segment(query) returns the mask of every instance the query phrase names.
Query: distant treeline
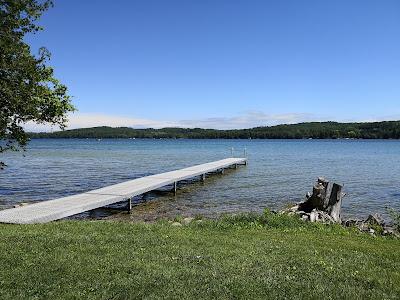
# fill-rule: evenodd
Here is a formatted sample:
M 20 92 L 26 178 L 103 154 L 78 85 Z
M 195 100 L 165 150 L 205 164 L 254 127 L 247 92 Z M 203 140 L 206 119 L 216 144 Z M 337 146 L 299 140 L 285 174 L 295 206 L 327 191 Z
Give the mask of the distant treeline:
M 178 138 L 201 139 L 303 139 L 307 138 L 320 139 L 354 138 L 363 139 L 400 139 L 400 121 L 385 121 L 383 122 L 357 123 L 314 122 L 284 125 L 280 125 L 264 127 L 257 127 L 249 129 L 219 130 L 212 129 L 190 128 L 135 129 L 127 127 L 120 127 L 116 128 L 108 127 L 97 127 L 68 130 L 49 133 L 30 133 L 30 138 Z

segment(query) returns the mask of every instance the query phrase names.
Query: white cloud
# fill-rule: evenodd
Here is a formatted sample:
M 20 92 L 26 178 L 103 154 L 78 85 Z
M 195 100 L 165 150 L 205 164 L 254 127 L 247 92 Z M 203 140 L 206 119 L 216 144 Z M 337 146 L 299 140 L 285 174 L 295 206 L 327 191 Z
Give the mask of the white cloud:
M 295 113 L 283 114 L 266 114 L 262 112 L 253 111 L 247 112 L 241 115 L 232 117 L 218 117 L 199 119 L 171 121 L 163 121 L 113 115 L 93 113 L 80 113 L 70 114 L 67 129 L 102 126 L 121 127 L 145 128 L 180 127 L 187 127 L 192 128 L 196 127 L 207 128 L 225 129 L 248 128 L 259 126 L 272 125 L 286 123 L 296 123 L 311 120 L 313 116 L 309 114 L 299 114 Z M 31 122 L 25 125 L 26 130 L 35 132 L 42 131 L 47 131 L 60 130 L 57 126 L 37 124 Z
M 363 119 L 362 122 L 378 122 L 385 121 L 396 120 L 400 120 L 400 114 L 395 114 L 393 115 L 379 116 L 371 117 L 367 119 Z
M 183 127 L 195 127 L 208 128 L 229 129 L 233 129 L 250 128 L 260 126 L 267 126 L 271 125 L 297 123 L 306 121 L 315 120 L 315 116 L 311 114 L 301 113 L 273 114 L 268 114 L 261 112 L 255 111 L 251 111 L 238 116 L 230 117 L 219 117 L 209 118 L 194 120 L 183 120 L 178 123 Z
M 69 118 L 68 128 L 71 129 L 75 128 L 92 127 L 100 126 L 123 127 L 147 128 L 151 127 L 156 128 L 176 126 L 176 123 L 172 122 L 168 122 L 153 120 L 138 118 L 102 114 L 88 113 L 75 113 L 77 114 L 72 114 Z
M 152 127 L 156 128 L 178 126 L 176 122 L 166 122 L 146 119 L 112 115 L 93 113 L 75 113 L 68 116 L 68 124 L 67 129 L 83 128 L 90 127 L 106 126 L 115 127 L 123 127 L 146 128 Z M 28 131 L 38 132 L 41 131 L 52 131 L 59 130 L 59 126 L 54 126 L 43 124 L 37 124 L 30 122 L 25 125 L 25 129 Z

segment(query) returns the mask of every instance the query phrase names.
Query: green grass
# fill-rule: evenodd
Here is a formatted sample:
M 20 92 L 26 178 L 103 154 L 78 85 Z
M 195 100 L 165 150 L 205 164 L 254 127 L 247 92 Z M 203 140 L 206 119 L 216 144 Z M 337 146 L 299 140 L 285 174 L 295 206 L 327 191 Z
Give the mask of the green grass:
M 96 298 L 101 299 L 152 298 L 203 299 L 208 298 L 229 299 L 296 299 L 328 298 L 341 299 L 398 299 L 400 295 L 400 239 L 374 237 L 336 226 L 305 223 L 294 218 L 268 214 L 260 216 L 246 215 L 226 217 L 216 221 L 207 220 L 180 227 L 171 226 L 168 222 L 153 224 L 100 221 L 63 221 L 40 225 L 0 225 L 0 299 L 19 299 Z

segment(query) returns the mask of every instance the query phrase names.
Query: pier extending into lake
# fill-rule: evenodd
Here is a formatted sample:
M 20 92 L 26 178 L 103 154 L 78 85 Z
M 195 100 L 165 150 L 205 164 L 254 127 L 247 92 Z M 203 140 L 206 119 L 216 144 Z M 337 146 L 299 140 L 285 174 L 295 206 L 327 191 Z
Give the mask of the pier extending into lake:
M 177 170 L 139 178 L 98 189 L 79 194 L 41 202 L 0 211 L 0 223 L 30 224 L 37 223 L 44 223 L 56 220 L 112 204 L 124 201 L 128 201 L 130 210 L 132 206 L 131 199 L 134 197 L 168 185 L 173 185 L 175 194 L 177 190 L 177 182 L 199 176 L 204 181 L 207 173 L 218 171 L 224 172 L 224 169 L 247 164 L 247 158 L 227 158 L 224 159 Z

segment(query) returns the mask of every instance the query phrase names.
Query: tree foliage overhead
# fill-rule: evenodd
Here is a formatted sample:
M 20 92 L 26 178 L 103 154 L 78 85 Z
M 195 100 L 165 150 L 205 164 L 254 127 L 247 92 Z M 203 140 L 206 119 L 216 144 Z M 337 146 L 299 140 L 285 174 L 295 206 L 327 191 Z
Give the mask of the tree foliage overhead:
M 74 110 L 67 92 L 66 86 L 60 83 L 54 76 L 53 68 L 47 65 L 50 57 L 49 51 L 45 48 L 40 48 L 38 55 L 33 55 L 29 45 L 23 40 L 27 33 L 35 33 L 43 29 L 36 23 L 42 14 L 54 4 L 51 0 L 42 1 L 34 0 L 0 0 L 0 153 L 9 150 L 23 149 L 29 139 L 23 128 L 23 124 L 28 122 L 43 123 L 49 123 L 64 128 L 66 121 L 66 113 Z
M 62 131 L 51 133 L 31 133 L 31 137 L 36 138 L 184 138 L 199 139 L 203 138 L 214 139 L 218 138 L 225 139 L 247 139 L 251 138 L 256 139 L 303 139 L 307 138 L 320 139 L 352 138 L 369 139 L 400 139 L 400 121 L 386 121 L 384 122 L 358 123 L 317 122 L 273 126 L 267 127 L 259 127 L 248 129 L 224 130 L 193 128 L 188 128 L 136 129 L 125 127 L 114 128 L 108 127 L 102 127 L 86 128 Z

